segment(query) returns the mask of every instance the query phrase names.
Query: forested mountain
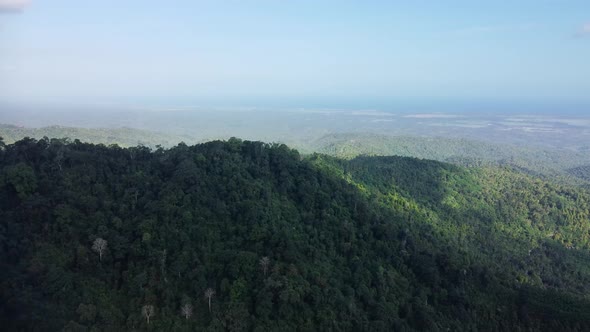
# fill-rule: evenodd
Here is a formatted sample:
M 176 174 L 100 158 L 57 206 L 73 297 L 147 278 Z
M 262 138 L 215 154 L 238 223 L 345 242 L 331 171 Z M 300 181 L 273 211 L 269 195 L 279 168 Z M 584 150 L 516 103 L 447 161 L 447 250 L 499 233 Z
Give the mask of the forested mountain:
M 0 144 L 0 318 L 4 330 L 61 330 L 68 331 L 159 330 L 295 331 L 300 330 L 401 331 L 423 330 L 590 331 L 590 198 L 586 190 L 552 184 L 505 167 L 464 168 L 440 162 L 400 157 L 360 157 L 348 160 L 318 154 L 305 157 L 284 145 L 230 139 L 191 146 L 181 144 L 169 150 L 143 147 L 124 148 L 48 139 L 25 139 L 9 145 Z
M 348 159 L 361 155 L 392 156 L 406 156 L 447 162 L 463 166 L 510 166 L 522 172 L 567 184 L 580 185 L 590 185 L 590 156 L 587 152 L 551 149 L 520 145 L 500 144 L 468 139 L 436 137 L 394 136 L 360 133 L 341 133 L 326 135 L 311 144 L 314 151 Z
M 521 172 L 558 183 L 590 187 L 590 154 L 585 151 L 560 150 L 530 146 L 498 144 L 470 139 L 457 138 L 407 136 L 396 136 L 362 133 L 332 133 L 318 138 L 306 137 L 302 134 L 280 135 L 281 143 L 288 144 L 304 154 L 321 153 L 346 159 L 350 159 L 361 155 L 390 156 L 406 156 L 447 162 L 462 166 L 509 166 Z M 82 142 L 107 145 L 115 144 L 123 147 L 146 146 L 152 148 L 159 146 L 170 148 L 181 142 L 192 144 L 211 140 L 211 137 L 198 139 L 201 135 L 181 135 L 128 128 L 87 128 L 56 126 L 37 128 L 27 128 L 10 125 L 0 124 L 0 137 L 4 137 L 5 143 L 12 143 L 27 137 L 38 139 L 45 137 L 74 140 L 78 139 Z

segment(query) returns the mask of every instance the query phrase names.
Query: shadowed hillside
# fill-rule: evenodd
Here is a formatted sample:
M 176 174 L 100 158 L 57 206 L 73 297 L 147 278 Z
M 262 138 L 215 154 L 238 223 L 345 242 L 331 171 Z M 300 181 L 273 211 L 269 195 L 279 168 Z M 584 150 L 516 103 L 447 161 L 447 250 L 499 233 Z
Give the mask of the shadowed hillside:
M 582 190 L 553 185 L 504 168 L 467 169 L 443 163 L 398 157 L 366 157 L 344 160 L 317 154 L 304 159 L 288 146 L 232 139 L 191 146 L 181 144 L 171 149 L 123 148 L 48 140 L 27 139 L 0 148 L 1 283 L 2 304 L 0 315 L 4 329 L 81 330 L 93 329 L 116 330 L 365 330 L 380 331 L 403 330 L 587 330 L 590 319 L 590 277 L 589 232 L 590 197 Z
M 370 134 L 361 134 L 345 133 L 327 135 L 313 143 L 315 151 L 349 159 L 361 155 L 390 156 L 394 155 L 412 157 L 442 161 L 464 166 L 509 166 L 522 172 L 565 184 L 586 185 L 590 183 L 584 168 L 590 161 L 590 154 L 566 150 L 544 149 L 537 147 L 503 144 L 499 144 L 467 139 L 435 137 L 393 136 Z

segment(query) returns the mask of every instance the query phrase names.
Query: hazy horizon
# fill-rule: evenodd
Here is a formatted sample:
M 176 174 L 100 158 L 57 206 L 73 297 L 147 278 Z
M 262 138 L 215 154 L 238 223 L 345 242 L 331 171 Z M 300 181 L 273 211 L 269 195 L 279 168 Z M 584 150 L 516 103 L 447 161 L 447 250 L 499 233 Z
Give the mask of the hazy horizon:
M 182 105 L 216 107 L 307 108 L 340 107 L 386 111 L 405 111 L 404 107 L 419 106 L 430 111 L 453 112 L 457 111 L 526 112 L 570 112 L 574 105 L 577 113 L 587 111 L 590 104 L 590 18 L 587 14 L 590 7 L 588 1 L 521 1 L 514 3 L 456 1 L 423 4 L 377 1 L 362 3 L 338 1 L 283 3 L 268 1 L 239 2 L 189 1 L 168 2 L 120 1 L 81 2 L 70 0 L 49 1 L 3 0 L 0 4 L 0 102 L 20 105 L 31 104 L 43 105 L 72 104 L 89 107 L 96 104 L 138 104 L 149 107 Z
M 191 138 L 191 142 L 236 136 L 254 140 L 287 142 L 297 146 L 308 145 L 329 134 L 356 133 L 462 138 L 585 152 L 590 138 L 590 17 L 586 14 L 590 8 L 588 1 L 523 0 L 515 3 L 457 0 L 440 3 L 419 4 L 399 1 L 321 1 L 282 2 L 259 0 L 249 2 L 187 1 L 106 1 L 83 3 L 71 0 L 0 0 L 0 124 L 37 128 L 53 125 L 86 128 L 132 128 Z

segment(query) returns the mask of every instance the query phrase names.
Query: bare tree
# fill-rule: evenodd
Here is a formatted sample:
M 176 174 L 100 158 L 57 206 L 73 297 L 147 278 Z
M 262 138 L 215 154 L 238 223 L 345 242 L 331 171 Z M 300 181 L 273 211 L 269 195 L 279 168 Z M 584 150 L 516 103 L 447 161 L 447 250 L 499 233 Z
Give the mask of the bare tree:
M 155 310 L 153 305 L 144 305 L 142 308 L 142 314 L 146 319 L 148 325 L 150 323 L 150 319 L 153 315 L 154 317 Z
M 211 288 L 207 288 L 204 293 L 205 297 L 208 299 L 209 308 L 209 312 L 211 312 L 211 300 L 214 295 L 215 295 L 215 291 Z
M 105 250 L 106 250 L 108 243 L 107 241 L 101 238 L 96 238 L 93 244 L 92 248 L 95 252 L 99 253 L 99 258 L 101 262 L 102 259 L 102 255 Z
M 62 171 L 62 162 L 64 159 L 64 150 L 63 146 L 59 148 L 54 159 L 54 160 L 58 167 L 61 173 Z
M 181 309 L 181 313 L 187 320 L 191 317 L 193 312 L 193 308 L 191 304 L 190 303 L 186 303 L 182 305 Z
M 266 276 L 268 269 L 268 268 L 270 265 L 270 260 L 269 258 L 265 256 L 260 259 L 259 263 L 263 270 L 264 275 Z

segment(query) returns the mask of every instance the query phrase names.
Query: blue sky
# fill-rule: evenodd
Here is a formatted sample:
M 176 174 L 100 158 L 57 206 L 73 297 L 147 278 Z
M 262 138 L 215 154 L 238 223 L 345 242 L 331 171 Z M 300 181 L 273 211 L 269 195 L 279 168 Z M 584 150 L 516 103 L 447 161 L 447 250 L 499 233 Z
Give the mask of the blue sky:
M 278 1 L 148 1 L 0 0 L 0 101 L 82 100 L 87 102 L 137 100 L 175 101 L 180 100 L 247 100 L 252 103 L 266 99 L 321 100 L 356 100 L 399 99 L 581 102 L 590 104 L 590 1 L 546 0 L 496 1 Z

